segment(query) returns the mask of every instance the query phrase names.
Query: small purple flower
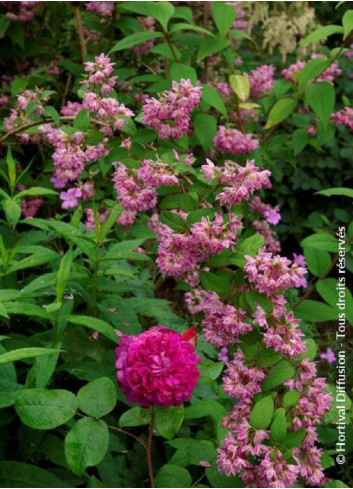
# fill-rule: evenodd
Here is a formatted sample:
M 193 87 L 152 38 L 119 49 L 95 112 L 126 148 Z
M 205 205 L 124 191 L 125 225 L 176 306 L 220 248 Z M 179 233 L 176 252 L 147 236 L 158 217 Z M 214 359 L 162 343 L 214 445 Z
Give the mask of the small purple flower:
M 320 354 L 320 358 L 327 361 L 328 363 L 332 363 L 336 362 L 336 357 L 334 352 L 331 348 L 327 348 L 326 352 L 324 352 Z
M 64 209 L 68 209 L 76 207 L 78 204 L 78 198 L 82 197 L 82 192 L 80 189 L 76 188 L 72 188 L 65 192 L 61 192 L 60 194 L 60 198 L 62 201 L 62 208 Z
M 293 263 L 295 263 L 299 266 L 302 267 L 306 267 L 306 262 L 305 257 L 301 254 L 299 254 L 293 253 Z
M 265 211 L 264 216 L 269 224 L 276 225 L 280 222 L 281 218 L 281 214 L 280 213 L 276 208 L 274 208 Z
M 58 177 L 53 176 L 50 180 L 53 184 L 54 188 L 59 189 L 64 188 L 66 185 L 67 181 Z

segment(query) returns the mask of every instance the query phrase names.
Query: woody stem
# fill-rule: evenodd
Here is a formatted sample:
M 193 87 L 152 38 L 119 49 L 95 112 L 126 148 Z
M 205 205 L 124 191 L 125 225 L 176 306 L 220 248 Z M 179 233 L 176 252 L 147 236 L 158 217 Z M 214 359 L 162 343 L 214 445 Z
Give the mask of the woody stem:
M 151 452 L 153 436 L 154 418 L 154 409 L 152 406 L 151 411 L 151 415 L 149 428 L 148 437 L 146 445 L 146 456 L 148 471 L 150 482 L 150 486 L 151 488 L 155 488 L 154 476 L 152 460 L 152 456 Z

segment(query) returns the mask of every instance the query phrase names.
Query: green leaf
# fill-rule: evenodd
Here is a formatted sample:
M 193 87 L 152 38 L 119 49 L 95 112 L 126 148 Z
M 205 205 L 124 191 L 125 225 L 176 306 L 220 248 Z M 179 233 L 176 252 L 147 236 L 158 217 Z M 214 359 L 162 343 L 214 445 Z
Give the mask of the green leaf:
M 3 38 L 5 35 L 7 29 L 10 25 L 11 21 L 3 16 L 0 19 L 0 38 Z
M 217 439 L 220 440 L 225 436 L 225 429 L 221 425 L 221 419 L 225 416 L 227 412 L 224 406 L 215 400 L 213 399 L 202 399 L 185 408 L 185 412 L 184 419 L 197 419 L 205 417 L 209 417 L 213 420 L 214 424 L 217 434 Z
M 331 480 L 331 481 L 326 483 L 325 486 L 325 488 L 349 488 L 343 481 L 335 479 L 336 480 Z
M 10 198 L 2 200 L 2 204 L 3 210 L 4 210 L 7 222 L 14 228 L 18 222 L 20 218 L 21 214 L 21 207 L 15 199 L 8 199 Z
M 303 248 L 313 248 L 325 251 L 337 253 L 338 251 L 338 240 L 330 234 L 326 233 L 318 233 L 311 235 L 304 239 L 300 243 Z
M 21 303 L 22 302 L 7 302 L 3 304 L 7 313 L 17 315 L 25 315 L 29 317 L 33 316 L 43 318 L 48 320 L 48 314 L 45 309 L 41 307 L 34 304 L 29 303 L 25 302 Z
M 39 355 L 47 355 L 52 353 L 56 353 L 60 350 L 35 347 L 31 347 L 27 348 L 23 348 L 10 351 L 0 355 L 0 365 L 7 363 L 21 360 L 38 356 Z
M 267 396 L 257 402 L 251 412 L 250 421 L 250 425 L 256 429 L 261 430 L 265 430 L 269 425 L 272 419 L 274 410 L 274 404 L 271 396 Z
M 45 388 L 55 370 L 59 356 L 62 343 L 60 342 L 52 343 L 52 347 L 58 351 L 45 355 L 41 355 L 36 357 L 33 369 L 35 376 L 36 388 Z
M 217 362 L 213 360 L 204 357 L 199 365 L 199 369 L 202 377 L 206 377 L 215 380 L 219 377 L 222 372 L 224 366 L 223 362 Z
M 197 61 L 198 63 L 206 57 L 219 52 L 225 49 L 230 45 L 230 41 L 226 39 L 220 39 L 208 36 L 201 41 L 197 57 Z
M 194 127 L 196 136 L 198 140 L 206 153 L 209 151 L 213 144 L 213 140 L 216 135 L 217 131 L 217 122 L 216 118 L 208 114 L 197 114 L 194 120 Z
M 8 268 L 7 273 L 11 273 L 15 271 L 31 268 L 48 263 L 58 258 L 59 254 L 56 252 L 49 249 L 44 250 L 39 253 L 36 253 L 27 257 L 20 261 L 16 262 Z
M 32 187 L 30 188 L 22 191 L 18 193 L 15 197 L 15 199 L 20 199 L 24 197 L 31 196 L 53 196 L 58 194 L 57 192 L 51 189 L 49 189 L 41 187 Z
M 102 320 L 97 318 L 81 315 L 70 315 L 68 318 L 68 322 L 86 327 L 92 330 L 97 331 L 115 343 L 118 343 L 118 338 L 113 327 L 113 326 Z
M 237 252 L 238 252 L 244 255 L 249 255 L 253 256 L 256 255 L 259 250 L 264 244 L 264 237 L 258 233 L 256 233 L 251 236 L 250 237 L 243 240 L 238 244 L 237 248 Z
M 177 232 L 185 230 L 186 226 L 186 222 L 185 221 L 182 217 L 175 213 L 166 211 L 161 212 L 161 220 L 163 224 L 165 224 L 175 231 Z
M 245 297 L 247 302 L 250 306 L 253 312 L 255 312 L 257 305 L 259 305 L 268 313 L 272 313 L 273 309 L 273 305 L 270 299 L 264 294 L 253 291 L 251 292 L 245 293 Z
M 10 188 L 12 192 L 13 192 L 15 188 L 16 178 L 16 162 L 12 156 L 12 152 L 10 147 L 8 147 L 7 152 L 6 158 L 6 162 L 8 170 L 8 175 L 10 184 Z
M 299 357 L 300 360 L 306 358 L 310 361 L 314 361 L 315 358 L 317 353 L 317 346 L 314 340 L 310 338 L 309 338 L 305 340 L 304 339 L 306 346 L 306 351 L 302 353 Z
M 82 475 L 86 467 L 98 465 L 103 459 L 107 451 L 109 442 L 109 433 L 108 428 L 105 422 L 101 420 L 97 421 L 87 417 L 78 421 L 68 433 L 65 439 L 65 456 L 68 464 L 72 471 L 77 475 Z
M 31 464 L 15 461 L 0 461 L 0 480 L 3 487 L 22 487 L 51 488 L 71 487 L 71 484 L 53 474 L 51 471 L 43 469 L 31 463 Z
M 115 44 L 109 52 L 110 54 L 117 51 L 120 51 L 145 42 L 149 40 L 158 38 L 163 37 L 163 34 L 157 31 L 143 31 L 125 37 L 121 40 Z
M 172 406 L 168 407 L 158 406 L 155 407 L 155 425 L 159 435 L 167 439 L 172 439 L 177 433 L 183 421 L 184 417 L 184 406 L 182 405 L 180 406 Z
M 245 487 L 239 477 L 232 476 L 227 476 L 224 472 L 220 472 L 217 467 L 211 467 L 206 469 L 206 476 L 209 482 L 213 488 L 240 488 Z
M 308 269 L 313 275 L 320 276 L 325 274 L 331 264 L 331 258 L 329 252 L 319 249 L 310 247 L 306 247 L 303 249 Z
M 86 131 L 89 129 L 90 125 L 89 113 L 87 109 L 81 109 L 77 114 L 75 118 L 73 123 L 73 127 L 82 131 Z
M 293 112 L 297 105 L 297 103 L 294 99 L 290 98 L 284 98 L 277 101 L 274 105 L 270 111 L 265 127 L 266 130 L 278 124 L 284 120 Z
M 307 85 L 305 92 L 305 96 L 306 100 L 310 107 L 324 125 L 327 126 L 330 116 L 334 109 L 335 105 L 335 92 L 333 86 L 327 82 L 323 81 L 324 82 L 315 83 Z
M 353 29 L 353 10 L 349 9 L 344 14 L 342 20 L 343 30 L 344 34 L 343 38 L 344 40 L 348 37 L 350 33 Z
M 202 100 L 219 111 L 220 113 L 226 117 L 227 117 L 227 110 L 224 103 L 222 98 L 217 90 L 211 86 L 210 85 L 202 84 Z
M 49 117 L 53 120 L 56 125 L 59 125 L 60 123 L 60 116 L 56 109 L 52 106 L 45 106 L 44 109 L 44 115 L 45 117 Z
M 236 12 L 234 7 L 223 2 L 212 2 L 212 15 L 218 30 L 221 38 L 224 38 L 227 33 L 232 26 L 235 20 L 236 16 Z
M 337 286 L 337 279 L 331 278 L 327 278 L 320 280 L 316 283 L 316 290 L 325 301 L 334 309 L 336 308 L 336 304 L 338 301 L 338 292 L 336 288 Z
M 192 479 L 189 473 L 185 468 L 170 464 L 166 464 L 160 468 L 156 475 L 155 479 L 156 487 L 159 488 L 187 488 L 191 487 Z
M 119 426 L 124 427 L 138 426 L 142 426 L 150 423 L 150 412 L 148 409 L 144 409 L 140 407 L 133 407 L 127 411 L 120 417 L 119 422 Z
M 171 64 L 170 73 L 170 78 L 178 82 L 183 78 L 184 79 L 190 79 L 190 80 L 195 86 L 197 82 L 197 75 L 196 70 L 192 67 L 188 65 L 176 63 Z
M 328 305 L 318 301 L 312 300 L 303 300 L 295 309 L 295 315 L 299 318 L 305 320 L 309 322 L 324 322 L 333 320 L 337 319 L 338 315 L 337 311 Z
M 284 407 L 291 407 L 296 405 L 300 396 L 299 392 L 295 390 L 294 390 L 286 393 L 283 397 L 283 398 L 282 402 Z
M 95 418 L 100 418 L 109 413 L 114 409 L 117 401 L 117 391 L 114 383 L 108 377 L 101 377 L 92 381 L 80 389 L 77 395 L 78 403 L 79 408 L 86 414 Z
M 179 209 L 183 210 L 187 212 L 197 209 L 198 203 L 197 197 L 188 193 L 189 194 L 184 194 L 168 195 L 161 200 L 160 205 L 160 209 Z
M 214 273 L 201 270 L 200 273 L 200 278 L 202 286 L 205 290 L 215 291 L 221 298 L 225 299 L 228 297 L 230 290 L 230 286 L 229 282 L 225 281 L 223 277 L 220 277 Z
M 282 358 L 281 354 L 272 350 L 264 349 L 263 349 L 257 354 L 255 359 L 259 367 L 264 368 L 270 367 L 271 366 L 279 362 Z
M 175 23 L 177 24 L 173 24 L 169 32 L 169 34 L 173 34 L 173 33 L 185 30 L 188 30 L 208 35 L 209 36 L 215 37 L 212 33 L 204 28 L 197 25 L 190 24 L 184 23 Z
M 146 9 L 149 15 L 156 19 L 162 26 L 165 31 L 169 30 L 168 29 L 168 23 L 174 12 L 174 7 L 171 3 L 166 1 L 152 2 L 151 1 L 146 4 Z
M 47 430 L 55 428 L 65 423 L 74 416 L 77 408 L 77 401 L 75 395 L 66 390 L 29 389 L 22 392 L 16 401 L 15 408 L 22 422 L 26 425 L 34 429 Z
M 280 408 L 276 410 L 273 421 L 272 422 L 270 430 L 270 436 L 272 440 L 279 441 L 286 437 L 287 430 L 287 426 L 285 414 L 285 410 L 282 408 Z
M 305 438 L 306 434 L 304 429 L 302 429 L 295 432 L 290 432 L 288 431 L 285 438 L 281 440 L 281 444 L 289 449 L 300 446 Z
M 303 69 L 300 73 L 298 79 L 298 85 L 299 89 L 305 86 L 309 81 L 317 78 L 330 64 L 330 60 L 320 58 L 316 58 L 307 62 Z
M 195 465 L 199 466 L 201 461 L 205 461 L 211 464 L 215 462 L 217 455 L 216 449 L 214 445 L 211 441 L 198 439 L 186 438 L 177 438 L 167 443 L 172 447 L 177 449 L 173 456 L 169 459 L 169 463 L 180 466 L 185 467 L 189 465 Z
M 291 364 L 287 360 L 282 360 L 273 367 L 265 379 L 263 386 L 263 391 L 268 391 L 288 380 L 294 376 L 295 370 Z
M 303 39 L 301 40 L 300 45 L 300 46 L 304 47 L 312 43 L 314 43 L 323 39 L 325 39 L 329 36 L 333 34 L 336 34 L 343 33 L 343 29 L 341 26 L 335 25 L 326 25 L 328 26 L 323 26 L 316 29 Z
M 65 292 L 67 283 L 70 277 L 70 274 L 73 261 L 73 255 L 70 249 L 62 258 L 60 262 L 59 268 L 56 277 L 56 301 L 61 302 Z
M 240 100 L 244 102 L 245 101 L 249 98 L 250 92 L 250 86 L 249 79 L 246 77 L 242 75 L 231 75 L 229 79 L 229 80 L 231 87 L 236 95 L 239 99 Z
M 315 194 L 323 195 L 328 197 L 331 196 L 344 196 L 348 197 L 353 198 L 353 189 L 348 188 L 344 187 L 336 187 L 334 188 L 326 189 L 315 192 Z

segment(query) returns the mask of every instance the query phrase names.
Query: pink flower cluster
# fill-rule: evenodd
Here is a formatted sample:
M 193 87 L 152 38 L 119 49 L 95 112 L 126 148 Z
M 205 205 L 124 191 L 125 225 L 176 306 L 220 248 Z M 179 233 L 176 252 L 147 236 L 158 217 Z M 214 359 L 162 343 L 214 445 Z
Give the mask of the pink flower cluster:
M 155 39 L 151 39 L 132 47 L 131 49 L 136 55 L 137 56 L 142 56 L 148 52 L 154 45 Z M 138 20 L 141 25 L 145 31 L 154 31 L 155 29 L 155 20 L 153 17 L 149 16 L 147 17 L 138 17 Z
M 32 196 L 34 197 L 30 197 L 24 198 L 21 202 L 21 207 L 22 215 L 26 218 L 30 218 L 35 216 L 43 203 L 43 198 L 38 196 Z
M 116 2 L 114 1 L 90 1 L 85 4 L 87 11 L 93 12 L 104 18 L 108 18 L 112 17 L 115 9 L 115 6 Z
M 337 77 L 343 72 L 338 66 L 338 62 L 334 61 L 330 66 L 321 73 L 320 76 L 315 79 L 316 82 L 326 81 L 332 84 Z M 306 65 L 305 61 L 298 60 L 287 68 L 281 71 L 281 76 L 285 79 L 292 82 L 296 82 L 295 73 L 299 74 L 303 70 Z M 312 53 L 311 59 L 321 58 L 325 59 L 324 56 L 317 53 Z
M 274 256 L 262 248 L 255 257 L 246 254 L 247 262 L 244 268 L 250 282 L 258 292 L 266 294 L 270 296 L 290 287 L 297 287 L 303 277 L 306 273 L 306 269 L 292 262 L 288 259 L 277 255 Z
M 102 53 L 98 56 L 96 56 L 94 62 L 85 62 L 85 70 L 88 74 L 86 79 L 81 83 L 85 86 L 89 88 L 100 87 L 100 90 L 103 95 L 109 94 L 113 89 L 116 82 L 117 76 L 111 76 L 114 69 L 114 63 L 112 63 L 109 57 Z
M 89 208 L 85 209 L 86 217 L 85 227 L 90 230 L 95 230 L 96 226 L 96 222 L 97 222 L 99 226 L 103 225 L 106 219 L 108 214 L 107 210 L 100 212 L 98 211 L 96 214 L 96 220 L 95 218 L 95 214 L 93 210 L 94 209 Z
M 264 237 L 264 246 L 267 251 L 273 253 L 279 253 L 281 250 L 281 245 L 279 241 L 275 232 L 270 227 L 267 221 L 263 220 L 256 220 L 252 222 L 253 228 L 260 234 Z
M 154 161 L 150 160 L 142 160 L 142 165 L 140 169 L 129 169 L 123 164 L 118 162 L 114 163 L 116 170 L 113 176 L 114 186 L 118 194 L 118 199 L 124 208 L 124 212 L 120 217 L 119 224 L 129 226 L 134 222 L 137 211 L 146 211 L 155 207 L 157 202 L 157 198 L 156 187 L 165 186 L 172 186 L 179 185 L 179 181 L 172 167 L 163 163 L 161 160 Z
M 40 127 L 41 132 L 47 141 L 54 146 L 55 150 L 52 156 L 54 164 L 54 176 L 52 180 L 56 188 L 61 188 L 65 186 L 68 181 L 73 181 L 77 180 L 83 171 L 85 166 L 108 154 L 109 150 L 105 147 L 106 139 L 97 145 L 89 145 L 85 143 L 85 136 L 83 132 L 79 131 L 75 132 L 70 135 L 60 129 L 56 129 L 50 124 L 45 124 Z
M 232 155 L 240 155 L 250 153 L 257 149 L 260 141 L 253 139 L 253 135 L 249 133 L 245 134 L 236 129 L 227 128 L 221 125 L 218 129 L 218 131 L 213 141 L 215 146 L 220 152 Z
M 112 75 L 114 65 L 107 56 L 101 54 L 95 57 L 94 62 L 85 62 L 86 79 L 82 82 L 87 91 L 83 96 L 82 103 L 69 101 L 62 109 L 62 117 L 69 120 L 74 118 L 82 110 L 87 110 L 92 126 L 96 125 L 104 135 L 101 142 L 93 145 L 87 143 L 87 131 L 79 131 L 68 133 L 61 129 L 57 129 L 51 124 L 45 124 L 40 127 L 40 131 L 48 142 L 54 146 L 55 150 L 53 154 L 54 168 L 54 176 L 52 180 L 56 188 L 63 188 L 67 182 L 77 180 L 88 165 L 107 155 L 109 151 L 107 137 L 113 135 L 114 131 L 122 131 L 126 121 L 126 117 L 132 117 L 134 113 L 114 98 L 104 96 L 110 93 L 115 85 L 117 77 Z M 74 189 L 70 189 L 67 196 L 63 193 L 65 209 L 77 205 L 78 191 Z M 86 199 L 84 190 L 82 196 Z
M 249 204 L 250 208 L 262 216 L 269 224 L 276 225 L 280 222 L 281 216 L 279 210 L 279 206 L 272 207 L 268 204 L 262 203 L 260 196 L 255 196 Z
M 42 3 L 41 1 L 5 1 L 0 3 L 0 8 L 6 11 L 5 18 L 12 21 L 17 21 L 26 23 L 32 21 L 35 15 L 35 9 L 38 5 Z
M 286 411 L 291 421 L 289 431 L 304 430 L 305 435 L 301 445 L 293 449 L 293 460 L 288 462 L 279 448 L 266 442 L 269 438 L 269 431 L 255 429 L 250 424 L 250 417 L 255 395 L 261 392 L 262 385 L 268 370 L 257 367 L 257 360 L 247 360 L 239 348 L 233 359 L 228 362 L 224 379 L 224 389 L 229 396 L 237 398 L 237 404 L 224 420 L 224 426 L 228 429 L 228 433 L 222 443 L 218 457 L 219 468 L 228 475 L 239 475 L 247 487 L 293 487 L 298 481 L 298 477 L 302 477 L 311 486 L 318 486 L 323 480 L 324 475 L 320 461 L 321 451 L 314 446 L 317 440 L 316 427 L 325 413 L 329 411 L 331 396 L 324 391 L 326 384 L 324 379 L 316 377 L 316 365 L 305 358 L 294 363 L 295 376 L 283 384 L 288 390 L 296 389 L 299 394 L 299 399 L 293 407 L 287 407 Z M 293 313 L 286 311 L 286 301 L 282 295 L 272 295 L 273 311 L 267 314 L 259 304 L 253 316 L 254 326 L 258 325 L 263 332 L 263 343 L 265 347 L 281 353 L 284 358 L 295 361 L 306 349 L 298 324 L 299 320 L 295 319 Z M 287 287 L 292 285 L 292 280 L 289 280 Z M 256 284 L 252 283 L 253 287 L 257 290 Z M 277 405 L 281 405 L 278 397 Z
M 223 347 L 236 343 L 240 335 L 243 335 L 249 332 L 253 329 L 252 325 L 246 321 L 247 315 L 246 311 L 231 305 L 225 305 L 219 298 L 216 293 L 208 293 L 207 300 L 204 301 L 203 306 L 203 310 L 205 317 L 201 324 L 203 327 L 203 333 L 206 340 L 215 347 Z
M 206 261 L 209 257 L 234 244 L 237 238 L 237 230 L 243 226 L 235 215 L 230 213 L 226 222 L 221 214 L 216 214 L 213 221 L 207 218 L 202 218 L 200 222 L 194 223 L 186 233 L 175 233 L 168 225 L 161 225 L 153 228 L 159 236 L 159 241 L 158 256 L 156 262 L 163 274 L 181 278 L 187 272 L 194 271 L 199 263 Z
M 191 111 L 199 104 L 201 97 L 201 87 L 194 87 L 190 80 L 181 79 L 180 83 L 172 81 L 172 90 L 167 90 L 161 95 L 159 100 L 152 98 L 148 98 L 146 102 L 143 106 L 143 113 L 142 122 L 157 130 L 160 138 L 165 139 L 180 139 L 189 129 Z
M 274 82 L 274 77 L 275 67 L 272 65 L 261 65 L 249 73 L 244 75 L 248 77 L 250 85 L 250 97 L 254 99 L 259 99 L 263 97 L 266 92 L 270 92 L 273 88 Z
M 210 180 L 218 179 L 219 184 L 226 186 L 221 193 L 218 194 L 216 198 L 222 206 L 229 208 L 234 205 L 238 204 L 244 200 L 249 200 L 252 193 L 263 188 L 269 188 L 271 184 L 269 179 L 271 172 L 267 170 L 260 171 L 260 168 L 256 166 L 254 160 L 247 161 L 245 167 L 226 159 L 224 167 L 215 167 L 211 161 L 207 159 L 207 164 L 201 167 L 205 179 Z
M 137 336 L 123 335 L 116 350 L 116 365 L 118 382 L 129 402 L 138 403 L 141 407 L 158 406 L 177 406 L 190 399 L 200 374 L 196 366 L 200 361 L 200 357 L 196 354 L 194 345 L 177 332 L 162 326 L 155 326 Z
M 11 109 L 10 116 L 4 118 L 4 129 L 8 132 L 20 126 L 29 124 L 40 119 L 44 112 L 44 108 L 43 103 L 45 103 L 48 97 L 41 98 L 41 94 L 40 91 L 35 91 L 27 89 L 17 96 L 17 100 L 14 108 Z M 24 132 L 22 132 L 16 136 L 22 144 L 30 143 L 36 143 L 40 142 L 40 136 L 37 134 L 31 134 Z
M 338 125 L 343 125 L 347 127 L 351 130 L 353 130 L 353 110 L 350 106 L 345 106 L 344 108 L 331 115 L 331 120 L 337 124 Z

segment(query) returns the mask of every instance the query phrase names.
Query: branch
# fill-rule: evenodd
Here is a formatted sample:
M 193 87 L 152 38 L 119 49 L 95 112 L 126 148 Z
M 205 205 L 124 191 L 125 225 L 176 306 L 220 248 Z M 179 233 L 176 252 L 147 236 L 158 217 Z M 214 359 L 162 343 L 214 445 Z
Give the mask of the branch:
M 154 419 L 154 410 L 152 406 L 151 412 L 151 416 L 149 428 L 148 437 L 147 443 L 145 447 L 146 449 L 146 455 L 148 471 L 150 480 L 151 488 L 155 488 L 154 475 L 153 471 L 152 456 L 151 452 L 153 435 Z
M 132 438 L 138 442 L 146 449 L 146 442 L 140 438 L 125 430 L 124 429 L 108 425 L 108 428 L 122 433 Z
M 0 143 L 5 141 L 12 136 L 24 131 L 27 129 L 43 124 L 53 122 L 51 118 L 46 118 L 41 120 L 31 122 L 18 127 L 13 129 L 0 138 Z M 66 122 L 71 122 L 75 120 L 75 116 L 61 116 L 59 121 Z M 91 122 L 99 126 L 106 127 L 110 127 L 109 124 L 103 122 L 95 119 L 91 119 Z
M 87 55 L 87 50 L 86 41 L 84 35 L 83 26 L 80 8 L 79 4 L 76 4 L 74 8 L 75 8 L 75 17 L 78 34 L 81 52 L 81 58 L 82 62 L 84 62 Z

